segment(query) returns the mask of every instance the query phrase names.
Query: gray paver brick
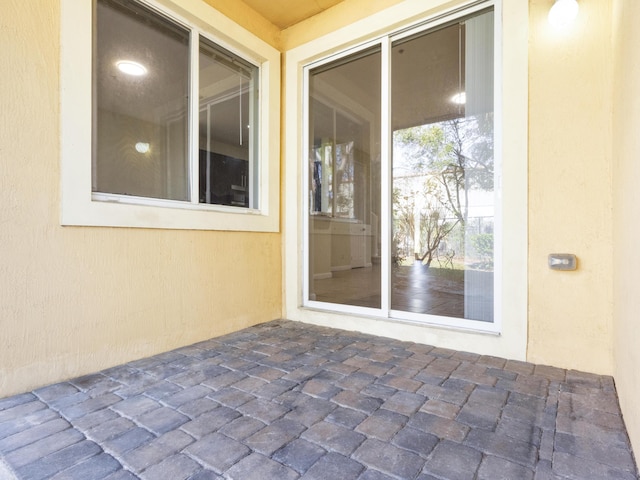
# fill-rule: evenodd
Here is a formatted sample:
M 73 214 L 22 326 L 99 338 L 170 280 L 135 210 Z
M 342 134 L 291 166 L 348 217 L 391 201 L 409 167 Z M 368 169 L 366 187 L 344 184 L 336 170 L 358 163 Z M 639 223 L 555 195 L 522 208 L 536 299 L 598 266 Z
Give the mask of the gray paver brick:
M 10 421 L 13 419 L 28 415 L 34 412 L 45 409 L 46 405 L 42 402 L 38 400 L 34 400 L 26 403 L 22 402 L 12 405 L 0 412 L 0 424 Z M 11 402 L 7 401 L 7 405 Z
M 96 426 L 115 419 L 120 416 L 115 412 L 110 409 L 103 409 L 88 414 L 82 417 L 73 420 L 72 422 L 73 426 L 83 431 L 90 429 Z
M 469 480 L 474 479 L 482 458 L 482 454 L 478 451 L 472 448 L 456 443 L 445 440 L 442 440 L 436 447 L 424 466 L 423 473 L 453 480 Z
M 97 442 L 102 442 L 104 441 L 120 435 L 131 429 L 135 428 L 135 424 L 129 420 L 121 417 L 119 417 L 96 426 L 86 432 L 85 435 L 90 439 Z
M 298 422 L 308 427 L 318 422 L 323 419 L 333 411 L 337 406 L 329 401 L 318 398 L 304 397 L 304 401 L 297 403 L 290 412 L 285 415 L 285 418 Z
M 60 410 L 64 417 L 70 420 L 74 420 L 91 413 L 98 411 L 122 401 L 122 398 L 112 393 L 108 393 L 95 397 L 89 398 L 85 400 L 67 407 L 61 408 Z
M 396 434 L 392 441 L 397 446 L 423 456 L 424 458 L 431 453 L 431 452 L 439 442 L 439 438 L 437 436 L 409 427 L 405 427 Z
M 513 418 L 503 416 L 496 429 L 496 433 L 510 437 L 530 444 L 539 447 L 541 441 L 542 429 L 528 422 L 522 422 Z
M 141 473 L 140 477 L 145 480 L 155 480 L 164 478 L 174 480 L 185 480 L 203 468 L 195 461 L 183 454 L 176 454 L 165 459 L 161 462 L 150 467 Z
M 224 478 L 223 477 L 209 470 L 202 470 L 189 477 L 189 480 L 221 480 Z
M 317 445 L 303 439 L 295 439 L 273 454 L 273 459 L 295 470 L 300 473 L 304 473 L 321 457 L 327 452 L 324 449 Z
M 284 465 L 272 460 L 257 453 L 254 453 L 244 458 L 232 467 L 226 472 L 226 476 L 231 480 L 262 480 L 267 479 L 290 480 L 294 480 L 298 478 L 298 474 L 293 470 Z
M 381 408 L 393 411 L 405 415 L 410 415 L 418 411 L 425 402 L 428 399 L 422 395 L 407 392 L 399 391 L 385 401 Z
M 475 429 L 470 432 L 465 440 L 465 444 L 485 453 L 501 457 L 510 461 L 526 466 L 533 467 L 537 459 L 537 450 L 534 445 L 506 436 L 480 429 Z
M 459 422 L 475 428 L 490 430 L 494 430 L 501 415 L 502 411 L 500 407 L 488 404 L 477 403 L 473 404 L 467 403 L 460 411 L 455 419 Z
M 421 470 L 425 462 L 421 457 L 408 451 L 374 439 L 367 439 L 352 456 L 356 460 L 367 466 L 391 475 L 402 478 L 414 478 Z
M 388 400 L 399 391 L 392 387 L 375 383 L 369 385 L 363 389 L 362 389 L 360 393 L 370 397 L 378 398 L 384 401 Z
M 233 408 L 238 407 L 256 398 L 253 395 L 237 389 L 233 386 L 230 387 L 225 387 L 211 394 L 210 393 L 210 398 L 223 405 Z
M 342 390 L 342 389 L 335 386 L 333 382 L 328 380 L 310 379 L 303 385 L 302 392 L 308 395 L 328 400 L 334 396 Z
M 492 456 L 486 456 L 483 460 L 478 471 L 478 480 L 511 480 L 515 479 L 522 480 L 533 480 L 534 476 L 534 471 L 531 469 L 509 461 L 507 460 Z
M 215 401 L 208 398 L 198 398 L 200 399 L 193 400 L 182 405 L 178 410 L 188 416 L 192 419 L 202 414 L 210 411 L 218 407 L 219 403 Z
M 4 422 L 0 423 L 0 439 L 19 433 L 32 427 L 54 420 L 61 418 L 57 413 L 49 409 L 40 409 L 42 410 L 37 410 L 24 416 L 20 416 Z
M 422 382 L 413 379 L 392 375 L 385 375 L 378 380 L 378 382 L 391 387 L 407 392 L 415 393 L 422 385 Z
M 83 441 L 66 447 L 36 461 L 28 464 L 20 468 L 16 469 L 21 478 L 28 480 L 44 479 L 73 466 L 80 463 L 86 459 L 97 455 L 102 452 L 101 448 L 93 442 L 87 441 Z
M 42 438 L 45 438 L 51 435 L 71 427 L 68 422 L 60 418 L 45 423 L 27 428 L 27 429 L 6 437 L 0 440 L 0 451 L 5 452 L 9 452 L 16 449 L 35 442 Z
M 559 432 L 555 436 L 555 449 L 557 452 L 566 453 L 576 457 L 592 460 L 619 469 L 633 472 L 635 469 L 633 458 L 629 449 L 613 445 L 603 444 L 595 439 L 583 437 L 578 437 Z
M 117 455 L 121 455 L 142 445 L 154 439 L 155 437 L 152 433 L 145 429 L 140 427 L 136 427 L 126 431 L 120 435 L 105 441 L 104 444 L 105 449 Z
M 98 385 L 104 381 L 109 379 L 101 373 L 94 373 L 72 379 L 69 383 L 71 383 L 77 387 L 81 390 L 86 391 Z
M 242 405 L 238 409 L 242 414 L 259 420 L 268 424 L 284 416 L 289 410 L 288 408 L 262 399 L 254 399 L 249 402 Z
M 359 463 L 351 459 L 335 453 L 329 453 L 316 462 L 301 478 L 301 480 L 326 480 L 330 479 L 353 480 L 357 479 L 365 467 Z
M 276 380 L 265 385 L 259 389 L 253 392 L 254 396 L 269 400 L 275 399 L 275 398 L 292 389 L 296 386 L 295 382 L 290 381 L 280 378 Z
M 249 447 L 258 452 L 266 455 L 270 455 L 292 440 L 300 435 L 306 429 L 303 425 L 292 420 L 286 419 L 280 419 L 269 425 L 247 438 L 244 442 Z
M 367 415 L 361 412 L 348 408 L 340 407 L 336 407 L 328 416 L 327 414 L 326 420 L 332 423 L 335 423 L 346 427 L 352 429 L 354 428 L 367 418 Z
M 193 436 L 199 438 L 215 431 L 242 415 L 237 411 L 224 406 L 220 406 L 182 425 L 182 429 Z
M 433 399 L 428 400 L 421 406 L 420 411 L 430 414 L 449 419 L 454 419 L 460 411 L 460 406 L 455 404 L 449 403 L 439 400 Z
M 138 477 L 132 473 L 126 470 L 119 470 L 114 473 L 106 477 L 104 480 L 138 480 L 139 477 Z
M 37 397 L 32 393 L 27 392 L 22 394 L 17 395 L 0 399 L 0 411 L 6 410 L 14 407 L 20 405 L 37 401 Z
M 157 400 L 161 400 L 170 396 L 182 390 L 180 386 L 165 380 L 163 380 L 149 387 L 145 387 L 143 390 L 146 395 Z
M 228 437 L 232 438 L 239 441 L 243 440 L 265 427 L 267 425 L 259 420 L 245 416 L 242 416 L 238 418 L 220 428 L 218 433 L 221 433 Z
M 346 391 L 341 392 L 332 398 L 331 401 L 336 403 L 341 406 L 355 409 L 367 414 L 373 413 L 376 410 L 382 405 L 383 401 L 382 399 L 361 395 L 355 392 L 344 390 Z
M 130 418 L 134 418 L 144 414 L 150 411 L 161 407 L 162 405 L 157 401 L 142 395 L 130 397 L 112 406 L 111 409 L 114 410 L 123 415 Z
M 34 391 L 35 394 L 43 401 L 48 403 L 59 398 L 69 396 L 78 393 L 79 389 L 70 383 L 65 382 L 55 384 L 43 387 Z
M 360 433 L 355 432 L 342 426 L 323 421 L 315 424 L 302 434 L 302 438 L 306 439 L 313 442 L 326 450 L 337 452 L 347 456 L 352 453 L 355 449 L 365 441 L 366 436 Z
M 381 472 L 371 469 L 366 469 L 358 478 L 358 480 L 397 480 Z
M 137 423 L 158 435 L 160 435 L 176 428 L 191 420 L 187 416 L 167 407 L 161 407 L 161 408 L 153 410 L 140 416 L 136 419 Z
M 456 405 L 461 407 L 467 401 L 470 391 L 464 389 L 450 388 L 437 385 L 425 384 L 416 392 L 430 399 L 437 400 Z
M 456 442 L 461 442 L 466 436 L 471 429 L 470 427 L 454 420 L 445 419 L 440 417 L 422 412 L 418 412 L 409 418 L 408 426 L 409 425 L 422 431 L 433 434 L 441 438 L 450 440 Z
M 335 383 L 335 386 L 344 389 L 352 390 L 358 392 L 364 388 L 371 384 L 376 380 L 376 376 L 371 374 L 360 372 L 362 371 L 358 371 L 344 377 L 343 379 Z
M 637 480 L 636 474 L 630 472 L 611 467 L 595 461 L 560 452 L 555 452 L 553 460 L 553 471 L 562 477 L 574 480 L 583 480 L 588 478 L 590 480 Z
M 368 437 L 376 438 L 380 440 L 387 441 L 391 439 L 399 430 L 405 426 L 408 420 L 407 416 L 403 415 L 387 410 L 379 409 L 363 421 L 355 430 L 364 434 Z
M 60 473 L 52 477 L 52 480 L 72 480 L 83 479 L 100 480 L 122 468 L 121 464 L 110 455 L 103 453 L 87 459 Z
M 28 445 L 8 453 L 5 452 L 7 461 L 15 468 L 18 468 L 64 448 L 84 440 L 85 438 L 80 432 L 71 428 L 62 431 L 46 437 Z
M 211 378 L 207 378 L 202 384 L 215 390 L 221 389 L 237 382 L 247 377 L 247 375 L 241 372 L 231 371 L 226 372 Z
M 153 440 L 123 454 L 122 458 L 128 468 L 134 472 L 139 472 L 153 464 L 160 462 L 161 460 L 182 450 L 189 445 L 194 442 L 193 437 L 179 430 L 175 430 L 167 433 Z
M 197 459 L 202 463 L 219 473 L 224 472 L 242 458 L 250 453 L 250 449 L 243 444 L 218 433 L 214 433 L 200 439 L 185 449 L 188 454 Z

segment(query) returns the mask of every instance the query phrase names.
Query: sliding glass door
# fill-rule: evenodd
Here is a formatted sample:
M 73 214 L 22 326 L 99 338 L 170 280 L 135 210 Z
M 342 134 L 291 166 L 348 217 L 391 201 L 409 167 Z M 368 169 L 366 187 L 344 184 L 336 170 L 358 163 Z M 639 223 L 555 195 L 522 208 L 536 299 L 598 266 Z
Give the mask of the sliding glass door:
M 308 93 L 308 157 L 307 252 L 308 278 L 305 301 L 308 306 L 358 313 L 363 307 L 371 315 L 492 330 L 494 319 L 496 247 L 500 224 L 496 204 L 496 179 L 499 174 L 494 149 L 494 16 L 491 8 L 430 24 L 380 39 L 379 44 L 307 68 Z
M 380 187 L 380 73 L 381 57 L 380 48 L 375 47 L 313 69 L 309 75 L 309 118 L 308 209 L 309 299 L 322 302 L 380 309 L 381 305 L 380 234 L 379 220 L 381 213 Z

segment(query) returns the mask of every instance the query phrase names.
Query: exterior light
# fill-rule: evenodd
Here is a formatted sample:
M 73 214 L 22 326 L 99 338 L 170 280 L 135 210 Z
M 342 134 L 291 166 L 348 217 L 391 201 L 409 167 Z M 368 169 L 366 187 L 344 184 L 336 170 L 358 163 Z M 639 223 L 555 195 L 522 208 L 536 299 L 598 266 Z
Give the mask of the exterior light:
M 561 28 L 569 26 L 574 21 L 578 14 L 579 8 L 577 0 L 556 0 L 549 12 L 548 17 L 549 22 L 556 28 Z
M 143 154 L 147 153 L 149 151 L 150 147 L 149 143 L 145 142 L 136 142 L 135 147 L 136 151 Z
M 146 74 L 148 70 L 144 66 L 139 63 L 132 61 L 127 60 L 123 60 L 116 63 L 117 68 L 122 72 L 129 75 L 136 76 L 142 76 Z

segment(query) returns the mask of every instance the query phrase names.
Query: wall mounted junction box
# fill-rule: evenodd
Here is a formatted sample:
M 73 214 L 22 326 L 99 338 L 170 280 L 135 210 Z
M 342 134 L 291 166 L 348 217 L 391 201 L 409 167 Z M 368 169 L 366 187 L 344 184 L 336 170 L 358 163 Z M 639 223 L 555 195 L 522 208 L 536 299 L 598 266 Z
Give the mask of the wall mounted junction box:
M 577 257 L 573 254 L 549 254 L 548 259 L 548 265 L 550 269 L 556 270 L 569 271 L 576 270 L 577 266 Z

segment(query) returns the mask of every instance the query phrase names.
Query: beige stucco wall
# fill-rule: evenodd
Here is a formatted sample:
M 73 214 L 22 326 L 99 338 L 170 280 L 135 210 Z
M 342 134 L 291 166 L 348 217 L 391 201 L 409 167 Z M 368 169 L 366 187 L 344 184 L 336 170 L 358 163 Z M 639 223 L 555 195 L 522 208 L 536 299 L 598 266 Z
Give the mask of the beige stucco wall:
M 612 333 L 612 211 L 611 121 L 613 73 L 611 59 L 611 2 L 603 0 L 581 0 L 579 18 L 572 27 L 560 33 L 552 29 L 546 18 L 551 2 L 544 0 L 530 0 L 529 93 L 529 326 L 528 359 L 535 362 L 605 374 L 613 374 Z M 549 253 L 572 253 L 578 256 L 578 270 L 574 272 L 551 271 L 546 265 Z
M 0 18 L 0 192 L 0 397 L 174 348 L 279 317 L 281 313 L 281 235 L 163 230 L 60 227 L 59 222 L 59 29 L 59 4 L 51 0 L 3 0 Z
M 614 185 L 614 310 L 614 374 L 619 398 L 628 432 L 636 452 L 640 452 L 640 409 L 637 402 L 640 397 L 640 334 L 639 322 L 640 300 L 638 293 L 640 282 L 640 226 L 638 222 L 640 215 L 640 134 L 640 49 L 640 32 L 637 27 L 637 22 L 640 17 L 640 3 L 635 0 L 614 0 L 615 73 L 613 131 Z

